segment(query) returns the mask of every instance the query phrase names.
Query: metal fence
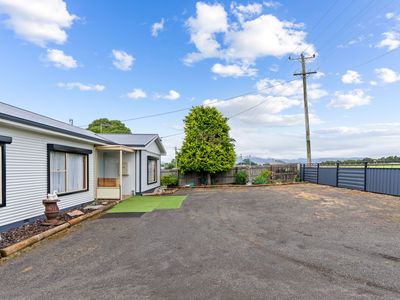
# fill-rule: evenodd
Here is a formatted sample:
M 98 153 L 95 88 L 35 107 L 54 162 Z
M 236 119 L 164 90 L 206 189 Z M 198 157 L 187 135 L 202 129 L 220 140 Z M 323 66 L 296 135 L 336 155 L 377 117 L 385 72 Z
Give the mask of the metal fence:
M 377 165 L 365 163 L 364 165 L 345 165 L 337 164 L 334 166 L 330 166 L 315 164 L 308 166 L 304 164 L 300 166 L 300 180 L 320 184 L 353 189 L 385 194 L 400 196 L 400 164 Z
M 277 182 L 294 182 L 298 174 L 298 164 L 282 164 L 278 165 L 254 166 L 237 166 L 230 170 L 225 172 L 221 172 L 216 174 L 212 176 L 212 184 L 231 184 L 235 183 L 235 178 L 238 171 L 245 171 L 248 175 L 250 181 L 256 177 L 256 176 L 260 175 L 262 171 L 267 170 L 271 172 L 271 177 L 272 181 Z M 179 185 L 184 186 L 189 184 L 198 186 L 206 183 L 206 178 L 205 174 L 194 173 L 184 174 L 179 173 L 177 169 L 161 169 L 161 176 L 170 175 L 175 176 L 179 178 Z

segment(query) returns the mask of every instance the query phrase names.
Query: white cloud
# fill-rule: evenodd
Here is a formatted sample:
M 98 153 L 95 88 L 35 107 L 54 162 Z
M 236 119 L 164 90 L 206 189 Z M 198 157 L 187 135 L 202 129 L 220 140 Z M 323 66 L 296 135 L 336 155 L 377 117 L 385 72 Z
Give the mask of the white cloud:
M 146 98 L 147 96 L 146 92 L 139 88 L 136 88 L 134 89 L 126 95 L 128 96 L 126 97 L 133 99 L 137 99 Z
M 368 83 L 372 86 L 376 86 L 377 84 L 377 82 L 372 80 Z
M 168 100 L 176 100 L 180 98 L 180 94 L 176 91 L 174 90 L 170 90 L 168 94 L 164 96 L 161 97 Z
M 343 83 L 348 84 L 357 84 L 362 83 L 361 76 L 357 71 L 350 70 L 346 70 L 348 71 L 343 75 L 341 79 Z
M 77 68 L 78 66 L 77 61 L 71 56 L 65 54 L 62 50 L 54 49 L 47 49 L 47 60 L 52 63 L 53 63 L 53 65 L 59 68 L 70 69 Z
M 375 69 L 375 71 L 377 75 L 380 80 L 386 83 L 393 83 L 400 80 L 400 74 L 396 73 L 394 70 L 387 68 L 377 68 L 379 69 Z
M 77 89 L 81 91 L 91 91 L 102 92 L 105 88 L 105 86 L 104 85 L 96 84 L 83 84 L 79 82 L 75 82 L 63 83 L 61 82 L 57 84 L 57 85 L 62 88 L 69 89 L 67 90 Z
M 251 77 L 256 75 L 257 73 L 257 69 L 244 65 L 234 65 L 236 64 L 228 65 L 224 65 L 217 63 L 212 66 L 211 71 L 216 74 L 220 75 L 222 77 L 244 77 L 246 76 Z
M 361 35 L 353 39 L 352 39 L 347 42 L 343 44 L 340 44 L 336 47 L 341 48 L 346 48 L 353 45 L 359 44 L 366 40 L 368 38 L 372 38 L 373 36 L 373 34 L 371 33 L 367 35 Z
M 67 39 L 67 34 L 65 30 L 71 27 L 76 16 L 68 12 L 66 3 L 61 0 L 29 0 L 29 2 L 22 0 L 0 0 L 0 13 L 6 14 L 9 17 L 3 22 L 20 37 L 39 46 L 44 47 L 50 42 L 61 44 L 65 43 Z
M 303 98 L 303 84 L 301 80 L 295 80 L 288 82 L 281 80 L 265 78 L 260 80 L 256 84 L 256 89 L 261 93 L 277 96 Z M 308 95 L 310 100 L 316 100 L 328 95 L 328 92 L 321 88 L 321 85 L 317 83 L 310 83 L 308 86 Z
M 279 70 L 279 65 L 275 64 L 274 64 L 268 69 L 272 72 L 278 72 Z
M 274 1 L 270 0 L 271 1 L 265 1 L 264 0 L 263 5 L 269 8 L 277 8 L 281 6 L 282 4 L 279 2 Z
M 395 13 L 391 12 L 387 13 L 386 12 L 385 16 L 387 19 L 391 19 L 395 17 Z
M 319 79 L 324 77 L 327 75 L 323 72 L 319 71 L 317 73 L 312 76 L 312 78 L 317 79 Z
M 209 58 L 216 58 L 224 60 L 229 64 L 238 63 L 250 65 L 254 63 L 257 58 L 268 56 L 280 57 L 292 53 L 295 49 L 296 53 L 305 52 L 309 54 L 314 52 L 314 46 L 305 42 L 306 32 L 302 31 L 303 24 L 296 23 L 280 20 L 276 17 L 270 14 L 266 14 L 257 16 L 261 12 L 258 5 L 251 4 L 243 6 L 233 5 L 233 13 L 242 15 L 242 22 L 229 24 L 228 21 L 228 15 L 224 8 L 221 4 L 206 4 L 199 1 L 196 5 L 196 17 L 190 17 L 186 23 L 190 33 L 191 41 L 196 47 L 197 51 L 187 55 L 184 60 L 186 64 L 192 64 L 198 61 Z
M 386 19 L 391 20 L 400 21 L 400 15 L 394 12 L 389 12 L 385 14 Z
M 233 13 L 238 19 L 240 23 L 242 23 L 247 19 L 258 15 L 262 13 L 263 6 L 259 3 L 253 3 L 245 5 L 238 5 L 234 2 L 232 2 L 231 5 L 231 9 Z
M 157 37 L 160 30 L 161 32 L 164 28 L 164 24 L 165 22 L 163 17 L 160 22 L 157 22 L 153 24 L 151 29 L 152 35 L 153 37 Z
M 234 116 L 234 120 L 242 122 L 242 126 L 264 126 L 262 125 L 278 127 L 299 125 L 304 123 L 304 113 L 283 113 L 283 111 L 293 108 L 302 108 L 302 100 L 298 99 L 292 99 L 287 97 L 266 95 L 256 94 L 258 95 L 250 95 L 239 97 L 229 100 L 208 99 L 203 102 L 204 105 L 216 107 L 224 116 L 229 117 Z M 321 122 L 318 117 L 311 113 L 310 118 L 312 123 L 319 123 Z M 245 111 L 251 107 L 255 107 L 250 111 Z
M 376 47 L 381 48 L 385 48 L 385 47 L 389 50 L 393 50 L 399 47 L 400 47 L 400 35 L 399 33 L 394 31 L 389 31 L 391 32 L 386 32 L 382 34 L 384 37 L 384 39 L 379 42 L 376 46 Z
M 351 127 L 324 127 L 318 126 L 318 129 L 312 130 L 311 135 L 313 155 L 314 158 L 345 157 L 379 157 L 396 154 L 400 146 L 400 123 L 390 123 L 368 124 Z M 302 158 L 306 158 L 305 140 L 303 124 L 291 128 L 285 127 L 280 128 L 276 127 L 271 130 L 267 127 L 262 127 L 262 123 L 257 126 L 245 126 L 234 121 L 230 121 L 231 131 L 231 135 L 236 141 L 236 153 L 239 154 L 263 157 L 271 157 L 279 159 Z M 312 129 L 317 126 L 311 126 Z M 267 143 L 259 141 L 266 141 Z
M 219 4 L 213 4 L 209 5 L 202 2 L 196 2 L 196 17 L 191 17 L 187 20 L 186 24 L 189 30 L 191 37 L 191 42 L 195 44 L 198 52 L 191 53 L 186 56 L 185 61 L 188 65 L 204 58 L 218 57 L 220 45 L 215 38 L 215 34 L 228 31 L 228 27 L 227 14 L 223 6 Z
M 261 15 L 258 18 L 244 22 L 240 30 L 230 31 L 225 35 L 225 41 L 228 46 L 224 55 L 229 59 L 238 59 L 251 62 L 260 57 L 269 56 L 281 57 L 290 54 L 295 48 L 298 53 L 304 50 L 309 54 L 314 52 L 314 47 L 304 42 L 306 35 L 305 31 L 297 30 L 301 25 L 294 23 L 285 21 L 281 21 L 273 15 Z
M 335 92 L 335 98 L 332 99 L 328 105 L 328 107 L 347 109 L 350 109 L 357 106 L 362 106 L 370 104 L 372 97 L 367 95 L 365 95 L 364 91 L 361 89 L 355 89 L 346 93 L 342 92 Z
M 117 50 L 113 49 L 112 52 L 112 54 L 114 58 L 113 65 L 118 69 L 123 71 L 127 71 L 131 70 L 131 68 L 135 59 L 134 57 L 126 52 L 121 50 Z
M 400 147 L 400 123 L 369 123 L 358 126 L 344 126 L 332 128 L 324 128 L 313 131 L 316 138 L 315 137 L 314 154 L 320 157 L 349 157 L 353 156 L 360 157 L 380 157 L 390 155 L 399 151 L 395 150 Z

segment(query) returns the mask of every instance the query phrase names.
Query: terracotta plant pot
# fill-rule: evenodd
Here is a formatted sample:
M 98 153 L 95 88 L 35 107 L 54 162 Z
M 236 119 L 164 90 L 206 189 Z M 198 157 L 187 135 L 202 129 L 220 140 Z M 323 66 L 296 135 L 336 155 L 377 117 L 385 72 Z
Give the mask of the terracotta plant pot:
M 47 219 L 43 224 L 48 225 L 58 225 L 64 222 L 60 222 L 57 218 L 59 215 L 60 210 L 59 209 L 58 204 L 56 203 L 60 201 L 57 199 L 52 200 L 46 199 L 45 198 L 42 202 L 45 207 L 45 215 Z

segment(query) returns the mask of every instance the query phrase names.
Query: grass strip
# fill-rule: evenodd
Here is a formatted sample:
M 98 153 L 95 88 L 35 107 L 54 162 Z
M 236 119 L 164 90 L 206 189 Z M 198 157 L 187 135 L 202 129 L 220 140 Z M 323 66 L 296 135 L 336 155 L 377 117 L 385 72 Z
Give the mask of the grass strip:
M 129 198 L 118 204 L 108 211 L 107 213 L 113 213 L 136 212 L 150 212 L 154 210 L 169 209 L 179 209 L 186 198 L 186 196 L 134 196 Z

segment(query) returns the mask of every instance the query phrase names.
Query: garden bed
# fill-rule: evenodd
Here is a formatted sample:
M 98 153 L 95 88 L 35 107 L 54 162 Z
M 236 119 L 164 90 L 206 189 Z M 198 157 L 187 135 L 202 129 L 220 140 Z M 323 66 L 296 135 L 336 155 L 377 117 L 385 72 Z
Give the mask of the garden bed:
M 10 229 L 7 231 L 0 233 L 0 249 L 5 248 L 9 246 L 31 237 L 53 228 L 57 226 L 53 225 L 48 226 L 42 225 L 43 219 L 39 219 L 32 223 L 23 225 L 15 228 Z M 69 216 L 68 213 L 73 211 L 77 209 L 72 209 L 65 212 L 60 215 L 59 219 L 65 222 L 67 222 L 79 216 L 73 217 Z M 79 209 L 84 215 L 93 211 L 89 209 Z
M 262 187 L 271 186 L 292 185 L 299 184 L 303 184 L 306 182 L 299 182 L 296 181 L 292 182 L 273 182 L 265 184 L 253 184 L 249 185 L 245 184 L 225 184 L 205 185 L 184 186 L 179 186 L 178 189 L 193 189 L 200 188 L 198 189 L 205 188 L 203 189 L 214 188 L 230 188 L 234 187 L 239 188 L 247 188 L 247 187 L 251 188 Z

